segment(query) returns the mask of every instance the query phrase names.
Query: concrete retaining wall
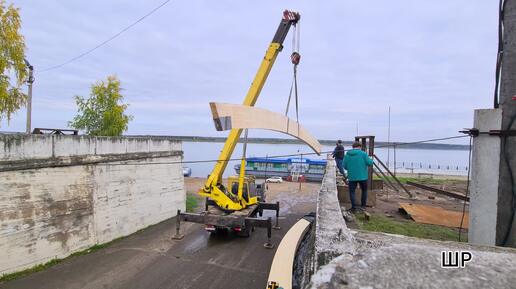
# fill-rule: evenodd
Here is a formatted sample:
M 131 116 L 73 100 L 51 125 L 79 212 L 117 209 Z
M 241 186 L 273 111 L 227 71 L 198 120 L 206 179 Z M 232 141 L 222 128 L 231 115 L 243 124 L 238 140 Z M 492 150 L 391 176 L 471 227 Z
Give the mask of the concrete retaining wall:
M 147 138 L 106 138 L 75 136 L 0 135 L 0 275 L 24 269 L 57 258 L 61 258 L 100 243 L 104 243 L 175 216 L 177 209 L 185 210 L 185 194 L 181 163 L 170 164 L 182 159 L 181 142 L 172 140 Z

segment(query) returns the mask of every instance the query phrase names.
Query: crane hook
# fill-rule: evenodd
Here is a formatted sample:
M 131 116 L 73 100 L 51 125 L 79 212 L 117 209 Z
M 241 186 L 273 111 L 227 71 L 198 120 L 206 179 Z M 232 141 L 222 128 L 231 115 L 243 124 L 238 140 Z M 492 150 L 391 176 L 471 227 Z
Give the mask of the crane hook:
M 298 65 L 300 61 L 301 57 L 301 55 L 297 52 L 293 52 L 291 55 L 291 60 L 294 65 Z

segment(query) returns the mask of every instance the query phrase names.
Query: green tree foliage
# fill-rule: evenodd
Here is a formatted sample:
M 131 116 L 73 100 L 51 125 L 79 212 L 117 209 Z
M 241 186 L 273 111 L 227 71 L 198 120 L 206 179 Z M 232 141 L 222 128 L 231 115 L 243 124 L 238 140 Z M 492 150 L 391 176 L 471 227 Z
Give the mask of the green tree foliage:
M 20 90 L 27 77 L 27 70 L 24 62 L 25 52 L 25 48 L 24 37 L 20 34 L 21 22 L 19 11 L 11 5 L 6 6 L 5 1 L 0 0 L 0 121 L 5 117 L 9 120 L 14 112 L 26 104 L 26 95 Z M 10 76 L 14 76 L 13 82 Z
M 78 107 L 78 113 L 69 124 L 72 128 L 83 130 L 89 135 L 98 136 L 118 136 L 127 130 L 129 121 L 133 119 L 133 117 L 124 113 L 129 105 L 120 103 L 123 98 L 120 92 L 120 82 L 116 76 L 109 76 L 106 81 L 100 81 L 92 85 L 90 97 L 87 100 L 80 96 L 74 96 Z

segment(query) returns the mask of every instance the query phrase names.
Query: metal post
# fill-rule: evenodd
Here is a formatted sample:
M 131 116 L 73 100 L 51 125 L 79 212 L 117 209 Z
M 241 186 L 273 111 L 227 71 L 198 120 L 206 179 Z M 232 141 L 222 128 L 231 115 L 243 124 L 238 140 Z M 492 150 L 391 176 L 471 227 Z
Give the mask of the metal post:
M 387 165 L 389 168 L 391 164 L 390 161 L 390 137 L 391 119 L 391 106 L 389 106 L 388 113 L 388 133 L 387 140 L 388 146 L 387 145 L 388 152 L 387 161 Z
M 368 153 L 371 158 L 373 158 L 374 154 L 375 138 L 375 136 L 370 136 L 368 137 L 369 141 Z M 368 184 L 369 190 L 373 190 L 373 166 L 369 166 L 368 169 Z
M 395 177 L 396 175 L 396 145 L 394 144 L 393 149 L 394 165 L 394 169 L 393 171 Z
M 265 180 L 267 179 L 267 175 L 268 163 L 268 154 L 266 154 L 265 170 Z
M 27 66 L 29 70 L 29 76 L 27 81 L 28 85 L 27 106 L 27 113 L 26 128 L 26 132 L 27 134 L 31 134 L 31 124 L 32 104 L 32 88 L 34 80 L 33 71 L 33 66 L 25 59 L 24 58 L 25 63 Z
M 176 221 L 176 232 L 172 239 L 179 240 L 183 239 L 184 235 L 181 235 L 180 232 L 181 210 L 177 210 Z
M 303 155 L 301 153 L 300 156 L 300 161 L 301 159 L 300 166 L 300 172 L 303 172 L 303 162 L 302 164 L 303 159 Z M 301 174 L 299 174 L 298 178 L 299 188 L 298 186 L 298 191 L 301 191 L 301 177 L 300 179 Z
M 282 229 L 281 228 L 279 225 L 279 210 L 280 206 L 279 202 L 276 202 L 277 207 L 276 210 L 276 222 L 274 227 L 273 228 L 273 229 L 278 230 Z
M 271 229 L 272 223 L 271 217 L 268 217 L 267 237 L 267 241 L 264 245 L 265 248 L 270 249 L 274 248 L 274 246 L 271 241 L 272 231 Z

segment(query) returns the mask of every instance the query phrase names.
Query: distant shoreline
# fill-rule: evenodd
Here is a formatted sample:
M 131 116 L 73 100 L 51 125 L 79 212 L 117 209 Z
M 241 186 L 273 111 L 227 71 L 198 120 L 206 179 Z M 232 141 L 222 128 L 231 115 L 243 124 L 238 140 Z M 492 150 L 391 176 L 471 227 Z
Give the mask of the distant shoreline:
M 391 142 L 390 145 L 393 146 L 395 145 L 397 149 L 414 149 L 437 150 L 469 150 L 469 145 L 451 144 L 429 143 L 413 143 L 395 142 Z M 153 136 L 152 137 L 160 137 L 180 140 L 184 142 L 213 142 L 222 143 L 226 141 L 226 137 L 216 137 L 194 136 Z M 248 138 L 248 143 L 261 144 L 302 144 L 302 142 L 296 139 L 270 138 Z M 323 145 L 331 146 L 335 145 L 335 140 L 318 140 Z M 386 142 L 376 141 L 376 147 L 378 148 L 387 146 L 390 144 Z M 343 141 L 344 146 L 351 146 L 353 142 L 349 141 Z M 137 135 L 129 136 L 126 137 L 151 137 L 150 135 Z

